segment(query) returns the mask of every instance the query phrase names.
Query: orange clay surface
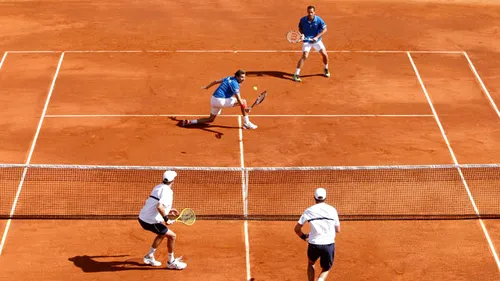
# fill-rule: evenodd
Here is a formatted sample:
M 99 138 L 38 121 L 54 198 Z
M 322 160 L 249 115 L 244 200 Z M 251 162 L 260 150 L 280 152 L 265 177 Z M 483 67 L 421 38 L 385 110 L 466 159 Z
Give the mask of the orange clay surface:
M 301 47 L 286 42 L 284 36 L 305 14 L 308 1 L 150 1 L 122 1 L 12 1 L 0 4 L 0 80 L 0 163 L 127 165 L 241 167 L 239 108 L 225 109 L 211 126 L 200 128 L 178 128 L 173 118 L 192 119 L 209 114 L 209 98 L 213 91 L 199 89 L 212 81 L 230 75 L 239 68 L 247 69 L 247 81 L 241 85 L 242 96 L 253 101 L 261 90 L 269 90 L 268 99 L 253 112 L 252 121 L 260 127 L 255 131 L 242 131 L 244 167 L 454 164 L 451 148 L 459 164 L 500 163 L 500 118 L 471 68 L 467 56 L 473 62 L 493 101 L 500 102 L 499 47 L 500 6 L 493 1 L 350 1 L 315 1 L 317 12 L 329 25 L 324 41 L 329 52 L 331 79 L 322 78 L 321 56 L 312 52 L 301 72 L 302 84 L 291 81 Z M 178 237 L 175 254 L 184 256 L 189 266 L 179 273 L 142 265 L 142 259 L 154 236 L 142 230 L 136 220 L 11 220 L 0 258 L 0 280 L 125 280 L 152 279 L 185 280 L 306 280 L 306 244 L 293 233 L 294 222 L 248 221 L 248 249 L 245 245 L 245 223 L 241 221 L 197 221 L 194 226 L 173 225 Z M 500 280 L 499 267 L 491 251 L 499 252 L 500 221 L 483 221 L 496 249 L 492 251 L 478 220 L 452 221 L 344 221 L 338 238 L 335 265 L 327 280 Z M 470 187 L 479 209 L 498 213 L 498 204 L 489 198 L 498 192 L 496 182 L 473 182 Z M 0 178 L 3 189 L 0 212 L 10 213 L 21 175 L 16 178 Z M 455 203 L 468 204 L 464 189 L 457 186 L 456 198 L 438 198 L 422 208 L 432 209 Z M 37 198 L 50 206 L 68 196 L 52 186 Z M 277 199 L 262 189 L 248 195 L 268 209 Z M 62 52 L 64 56 L 40 131 L 36 133 Z M 47 207 L 30 205 L 30 195 L 19 195 L 18 211 Z M 167 253 L 165 243 L 157 250 L 156 259 L 166 263 Z M 148 52 L 74 52 L 70 51 L 131 50 Z M 225 197 L 241 196 L 240 191 L 226 190 Z M 5 233 L 7 220 L 0 221 L 0 230 Z M 179 190 L 175 200 L 186 202 Z M 283 192 L 283 198 L 293 196 L 293 192 Z M 350 51 L 403 51 L 399 52 L 354 52 Z M 421 53 L 417 51 L 447 51 L 439 53 Z M 423 88 L 432 102 L 432 110 Z M 229 207 L 241 210 L 241 204 Z M 416 68 L 424 85 L 417 79 Z M 305 207 L 314 202 L 301 202 Z M 145 186 L 146 193 L 154 186 Z

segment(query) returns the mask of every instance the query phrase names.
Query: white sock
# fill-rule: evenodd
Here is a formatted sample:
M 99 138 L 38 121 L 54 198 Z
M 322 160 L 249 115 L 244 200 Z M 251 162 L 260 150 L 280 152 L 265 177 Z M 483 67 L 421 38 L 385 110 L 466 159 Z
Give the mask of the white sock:
M 151 247 L 147 255 L 148 256 L 153 256 L 156 250 L 156 248 Z
M 328 69 L 328 64 L 325 64 L 325 69 Z M 324 280 L 320 280 L 318 281 L 322 281 Z
M 245 117 L 244 115 L 244 122 L 246 123 L 250 122 L 249 117 L 247 114 Z
M 168 253 L 168 262 L 171 263 L 174 261 L 174 253 L 172 252 L 173 253 Z
M 198 120 L 192 120 L 191 119 L 190 124 L 197 124 L 198 122 Z
M 324 281 L 324 279 L 320 277 L 319 277 L 317 281 Z
M 295 72 L 295 75 L 299 75 L 300 73 L 300 68 L 297 68 Z

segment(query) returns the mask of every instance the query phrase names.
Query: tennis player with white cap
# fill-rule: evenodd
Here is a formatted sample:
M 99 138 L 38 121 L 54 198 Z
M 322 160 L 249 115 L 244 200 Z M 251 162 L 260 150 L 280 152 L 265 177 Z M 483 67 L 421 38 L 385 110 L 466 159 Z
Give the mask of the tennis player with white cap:
M 154 254 L 157 248 L 166 236 L 167 240 L 168 258 L 167 269 L 173 269 L 182 270 L 188 265 L 180 260 L 182 258 L 174 258 L 174 250 L 176 235 L 168 226 L 175 222 L 175 219 L 169 219 L 169 217 L 175 217 L 179 216 L 179 212 L 174 208 L 172 208 L 173 198 L 173 193 L 172 188 L 174 180 L 178 174 L 174 171 L 165 171 L 163 175 L 163 182 L 154 187 L 139 214 L 139 218 L 138 219 L 143 229 L 153 232 L 157 235 L 154 240 L 149 251 L 144 257 L 144 263 L 154 266 L 160 266 L 163 264 L 154 258 Z
M 308 260 L 307 272 L 309 281 L 314 281 L 315 272 L 314 263 L 320 258 L 320 264 L 322 269 L 317 281 L 325 281 L 332 266 L 334 261 L 335 251 L 335 240 L 336 234 L 340 232 L 340 223 L 337 211 L 334 207 L 325 203 L 327 197 L 325 188 L 317 188 L 314 193 L 315 204 L 305 210 L 299 219 L 294 229 L 296 234 L 305 241 L 309 243 L 307 252 Z M 306 234 L 302 232 L 302 228 L 306 222 L 310 222 L 310 233 Z

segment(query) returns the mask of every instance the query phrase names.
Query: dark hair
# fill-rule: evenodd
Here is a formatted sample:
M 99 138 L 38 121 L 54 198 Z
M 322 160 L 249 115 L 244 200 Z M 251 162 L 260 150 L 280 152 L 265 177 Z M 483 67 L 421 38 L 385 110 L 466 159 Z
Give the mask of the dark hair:
M 307 10 L 312 9 L 315 11 L 315 6 L 310 5 L 310 6 L 307 7 Z
M 322 203 L 326 201 L 326 198 L 320 199 L 318 199 L 314 198 L 316 203 Z
M 234 75 L 236 77 L 238 77 L 242 75 L 242 74 L 246 74 L 246 72 L 244 70 L 240 69 L 236 71 Z

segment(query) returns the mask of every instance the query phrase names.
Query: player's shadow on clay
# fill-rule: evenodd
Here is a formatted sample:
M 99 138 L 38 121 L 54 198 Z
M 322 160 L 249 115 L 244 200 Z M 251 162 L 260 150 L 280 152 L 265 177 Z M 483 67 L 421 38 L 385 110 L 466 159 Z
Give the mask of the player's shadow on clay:
M 96 256 L 82 255 L 68 258 L 69 261 L 73 262 L 75 266 L 81 268 L 82 271 L 87 273 L 98 272 L 110 272 L 114 271 L 137 270 L 151 270 L 160 269 L 165 270 L 165 267 L 153 267 L 137 261 L 124 259 L 123 258 L 129 255 L 114 255 L 104 256 L 106 255 Z
M 289 73 L 280 71 L 246 71 L 246 77 L 260 77 L 269 76 L 281 79 L 289 80 L 294 81 L 293 78 L 293 73 Z M 316 76 L 325 76 L 322 74 L 309 74 L 307 75 L 300 75 L 301 78 L 304 78 Z
M 180 126 L 179 122 L 182 121 L 176 117 L 169 117 L 170 120 L 177 122 L 177 126 L 182 128 L 185 129 L 197 129 L 209 132 L 214 133 L 217 139 L 221 139 L 224 134 L 224 133 L 221 132 L 214 129 L 215 128 L 236 129 L 240 129 L 240 127 L 234 126 L 226 126 L 211 124 L 199 124 L 191 125 L 184 127 Z

